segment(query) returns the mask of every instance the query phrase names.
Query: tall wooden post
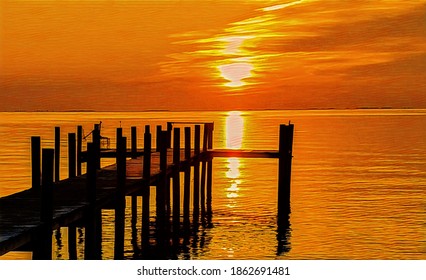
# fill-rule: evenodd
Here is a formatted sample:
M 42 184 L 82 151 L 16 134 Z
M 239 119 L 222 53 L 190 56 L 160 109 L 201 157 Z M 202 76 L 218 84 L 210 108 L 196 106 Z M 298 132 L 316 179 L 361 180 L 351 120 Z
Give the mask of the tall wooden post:
M 131 145 L 132 159 L 137 158 L 137 128 L 136 126 L 132 126 L 131 129 Z
M 279 165 L 278 172 L 279 170 L 278 179 L 278 225 L 285 223 L 288 218 L 288 214 L 290 213 L 290 191 L 291 175 L 292 153 L 294 126 L 292 123 L 288 125 L 280 125 L 279 140 Z
M 194 166 L 194 189 L 193 206 L 193 210 L 194 222 L 198 221 L 199 213 L 199 202 L 200 184 L 199 186 L 200 180 L 200 168 L 199 164 L 200 146 L 200 125 L 195 125 L 194 144 L 194 151 L 195 155 Z
M 69 178 L 73 178 L 77 176 L 76 167 L 76 158 L 77 160 L 76 151 L 76 134 L 74 133 L 69 133 L 68 136 L 68 176 Z M 77 258 L 76 239 L 76 227 L 73 225 L 69 225 L 68 228 L 68 245 L 69 259 L 74 260 Z
M 100 169 L 101 165 L 101 155 L 100 157 L 101 149 L 101 141 L 100 128 L 100 124 L 96 124 L 95 123 L 94 128 L 92 135 L 92 139 L 94 146 L 95 157 L 96 161 L 95 160 L 95 165 L 97 169 Z
M 87 162 L 86 185 L 87 200 L 88 204 L 87 213 L 85 220 L 85 243 L 84 258 L 87 260 L 93 260 L 101 258 L 101 233 L 102 235 L 101 226 L 101 214 L 100 209 L 97 209 L 96 202 L 96 189 L 97 165 L 96 144 L 92 143 L 88 143 L 87 148 Z
M 81 157 L 82 151 L 82 143 L 83 133 L 83 129 L 81 125 L 77 126 L 77 176 L 80 176 L 82 173 L 82 161 Z
M 162 141 L 161 137 L 162 127 L 161 125 L 157 125 L 156 128 L 156 151 L 159 152 L 160 152 L 161 148 L 161 139 Z
M 167 141 L 166 143 L 167 135 L 167 131 L 161 131 L 159 135 L 160 139 L 160 173 L 159 182 L 156 191 L 157 218 L 156 222 L 157 226 L 157 235 L 158 239 L 157 242 L 161 248 L 165 245 L 166 227 L 166 211 L 167 213 L 166 204 L 167 180 L 168 180 L 167 173 Z
M 213 163 L 213 159 L 210 155 L 207 162 L 207 202 L 206 200 L 207 208 L 207 216 L 211 218 L 212 212 L 212 177 Z M 208 138 L 208 147 L 209 149 L 213 149 L 213 132 L 214 126 L 212 122 L 210 125 L 209 123 Z
M 171 148 L 171 138 L 172 134 L 173 124 L 172 122 L 167 122 L 167 148 Z
M 32 171 L 31 175 L 32 179 L 32 189 L 37 190 L 41 189 L 40 188 L 41 166 L 41 138 L 38 136 L 34 136 L 32 137 L 31 138 L 31 161 Z
M 143 178 L 145 182 L 145 187 L 146 189 L 143 195 L 142 212 L 142 235 L 141 239 L 143 248 L 147 248 L 149 245 L 149 240 L 150 218 L 150 191 L 151 169 L 151 143 L 152 139 L 150 131 L 150 126 L 146 124 L 145 128 L 144 139 L 144 146 L 143 169 Z
M 206 159 L 205 159 L 207 151 L 208 145 L 208 124 L 204 124 L 203 141 L 203 150 L 202 163 L 201 184 L 201 196 L 200 200 L 201 208 L 201 212 L 202 216 L 204 216 L 206 211 L 205 203 L 206 203 L 205 197 L 206 185 Z
M 71 178 L 75 177 L 77 175 L 76 172 L 76 134 L 74 133 L 69 133 L 68 136 L 68 177 Z
M 55 150 L 54 157 L 54 180 L 55 182 L 59 182 L 60 178 L 60 127 L 55 127 L 55 137 L 54 152 Z
M 124 245 L 125 223 L 125 195 L 126 173 L 126 159 L 127 141 L 126 137 L 122 137 L 117 140 L 117 184 L 115 212 L 115 238 L 114 255 L 114 259 L 123 259 L 124 255 Z
M 54 149 L 42 149 L 42 183 L 41 187 L 40 210 L 40 220 L 42 224 L 42 229 L 40 233 L 39 240 L 35 244 L 33 255 L 33 259 L 40 260 L 50 260 L 52 257 L 52 232 L 53 210 L 53 193 L 54 161 Z
M 173 232 L 175 236 L 179 231 L 180 219 L 180 128 L 174 128 L 173 133 L 173 162 L 174 166 L 173 175 Z
M 184 205 L 183 210 L 184 220 L 184 224 L 185 228 L 189 227 L 189 223 L 190 201 L 190 184 L 191 176 L 190 178 L 191 170 L 190 162 L 191 156 L 191 128 L 189 127 L 185 127 L 184 132 L 185 138 L 185 159 L 187 166 L 185 167 L 184 182 Z

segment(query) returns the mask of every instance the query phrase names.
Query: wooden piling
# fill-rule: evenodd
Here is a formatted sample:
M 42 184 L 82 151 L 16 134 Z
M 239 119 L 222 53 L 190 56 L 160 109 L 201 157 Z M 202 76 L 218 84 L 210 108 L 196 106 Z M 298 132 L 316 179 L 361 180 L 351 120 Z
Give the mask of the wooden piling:
M 279 138 L 279 147 L 278 188 L 278 224 L 285 223 L 286 218 L 290 212 L 290 191 L 291 175 L 292 153 L 293 139 L 294 127 L 293 123 L 288 125 L 280 125 Z
M 167 197 L 166 193 L 168 184 L 167 183 L 168 178 L 166 173 L 167 171 L 167 144 L 165 140 L 167 137 L 167 131 L 161 131 L 159 135 L 160 139 L 160 173 L 159 180 L 156 191 L 156 197 L 157 217 L 156 221 L 157 229 L 157 242 L 160 247 L 163 247 L 164 245 L 166 233 L 166 216 L 167 210 L 166 206 L 167 202 L 166 201 Z
M 77 176 L 76 163 L 77 156 L 76 143 L 76 133 L 69 133 L 68 136 L 68 177 L 73 178 Z M 73 225 L 68 225 L 68 251 L 70 260 L 76 260 L 77 258 L 76 231 L 76 227 Z M 81 165 L 79 170 L 81 173 Z M 81 150 L 81 145 L 80 148 Z M 79 163 L 80 164 L 81 160 Z
M 53 210 L 53 193 L 54 161 L 54 149 L 42 149 L 42 183 L 41 187 L 40 208 L 40 220 L 42 224 L 42 228 L 38 237 L 39 241 L 35 242 L 35 246 L 33 254 L 33 259 L 40 260 L 50 260 L 52 257 L 52 232 Z
M 150 194 L 151 160 L 151 143 L 152 139 L 150 131 L 150 126 L 146 124 L 145 128 L 144 139 L 144 146 L 143 169 L 143 178 L 146 183 L 146 191 L 144 192 L 142 206 L 142 238 L 141 236 L 142 244 L 142 248 L 145 248 L 149 246 L 150 212 Z
M 32 180 L 32 189 L 36 190 L 40 189 L 41 165 L 41 138 L 38 136 L 35 136 L 31 137 L 31 166 L 32 170 L 31 174 Z
M 200 198 L 201 212 L 202 216 L 204 216 L 206 212 L 206 207 L 205 203 L 206 203 L 205 197 L 206 187 L 206 165 L 207 163 L 205 158 L 202 159 L 202 164 L 200 192 Z M 208 145 L 208 132 L 209 128 L 208 124 L 204 124 L 203 141 L 203 154 L 205 155 L 207 151 Z
M 132 157 L 133 159 L 137 157 L 137 128 L 136 126 L 132 126 L 131 129 L 131 147 Z
M 68 176 L 69 178 L 73 178 L 76 177 L 76 134 L 74 133 L 69 133 L 68 136 Z
M 167 122 L 167 148 L 171 148 L 171 141 L 172 137 L 170 136 L 172 136 L 173 124 L 172 122 Z
M 207 216 L 211 217 L 212 213 L 212 175 L 213 159 L 211 156 L 208 158 L 207 165 L 207 191 L 206 189 L 207 195 L 206 203 L 207 207 Z M 212 123 L 208 124 L 208 149 L 213 149 L 213 133 L 214 125 L 215 124 Z
M 126 181 L 126 161 L 127 139 L 126 137 L 122 137 L 117 140 L 117 189 L 116 193 L 115 214 L 115 234 L 114 255 L 114 259 L 123 259 L 124 255 L 124 246 L 125 224 L 125 196 L 124 192 Z
M 55 178 L 54 180 L 55 182 L 59 182 L 60 178 L 60 127 L 55 127 L 54 147 L 54 174 Z
M 68 251 L 69 259 L 72 260 L 76 260 L 77 258 L 77 246 L 76 237 L 77 239 L 76 232 L 76 227 L 73 225 L 69 225 L 68 228 Z
M 82 143 L 83 133 L 83 129 L 81 125 L 80 125 L 78 126 L 77 127 L 77 166 L 77 176 L 80 176 L 82 173 L 82 160 L 81 156 L 82 152 Z
M 199 186 L 200 180 L 200 168 L 199 164 L 200 144 L 200 125 L 195 125 L 194 138 L 194 151 L 195 155 L 194 166 L 194 186 L 193 207 L 193 211 L 194 221 L 198 220 L 199 212 L 199 204 L 200 184 Z
M 185 159 L 187 162 L 187 166 L 185 167 L 184 182 L 184 205 L 183 209 L 184 223 L 185 227 L 189 226 L 189 222 L 190 202 L 190 184 L 191 176 L 190 178 L 191 171 L 191 167 L 189 162 L 191 157 L 191 128 L 189 127 L 185 127 L 184 132 L 185 138 Z
M 97 236 L 101 234 L 101 227 L 98 221 L 100 214 L 100 210 L 96 210 L 96 182 L 97 172 L 96 143 L 87 143 L 87 162 L 86 185 L 87 200 L 88 206 L 85 219 L 85 235 L 84 258 L 88 260 L 100 259 L 100 250 L 99 237 Z
M 173 177 L 173 233 L 175 234 L 179 231 L 180 219 L 180 173 L 179 169 L 180 163 L 180 128 L 174 128 L 173 133 L 173 162 L 174 166 Z
M 95 165 L 97 169 L 100 169 L 101 165 L 101 155 L 100 157 L 101 149 L 101 141 L 100 128 L 100 124 L 96 124 L 95 123 L 94 128 L 92 135 L 92 141 L 94 145 L 95 161 Z
M 160 152 L 161 148 L 161 135 L 162 127 L 161 125 L 157 125 L 156 128 L 156 151 L 159 152 Z
M 131 129 L 131 156 L 133 159 L 137 158 L 137 128 L 136 126 L 132 126 Z M 137 218 L 137 197 L 136 195 L 132 195 L 131 198 L 131 218 L 132 224 L 136 224 Z

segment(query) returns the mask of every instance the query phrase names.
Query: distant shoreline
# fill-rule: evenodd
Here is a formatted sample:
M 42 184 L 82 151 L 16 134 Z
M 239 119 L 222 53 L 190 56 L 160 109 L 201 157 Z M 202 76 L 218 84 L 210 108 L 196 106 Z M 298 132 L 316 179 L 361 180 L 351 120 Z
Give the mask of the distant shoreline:
M 100 113 L 104 112 L 115 113 L 140 112 L 138 113 L 149 112 L 206 112 L 229 111 L 315 111 L 346 110 L 422 110 L 426 109 L 426 108 L 416 108 L 410 107 L 404 108 L 382 107 L 357 107 L 355 108 L 299 108 L 265 109 L 258 108 L 254 109 L 246 109 L 240 108 L 225 110 L 219 110 L 215 109 L 207 110 L 197 110 L 193 109 L 183 110 L 173 110 L 159 109 L 143 110 L 135 111 L 131 110 L 121 111 L 95 110 L 86 109 L 66 110 L 37 110 L 27 111 L 23 110 L 5 111 L 0 111 L 0 112 L 5 113 Z

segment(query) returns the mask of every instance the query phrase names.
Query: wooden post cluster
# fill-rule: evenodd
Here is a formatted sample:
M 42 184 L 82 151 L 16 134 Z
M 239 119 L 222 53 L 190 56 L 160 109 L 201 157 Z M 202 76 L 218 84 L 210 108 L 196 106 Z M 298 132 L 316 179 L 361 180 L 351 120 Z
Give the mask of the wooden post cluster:
M 173 123 L 167 122 L 167 130 L 163 131 L 161 126 L 157 126 L 156 149 L 159 153 L 160 172 L 156 181 L 156 208 L 157 244 L 161 247 L 167 245 L 170 240 L 169 232 L 173 232 L 173 245 L 179 245 L 180 235 L 181 209 L 183 209 L 183 227 L 187 233 L 190 227 L 190 208 L 191 192 L 193 192 L 193 223 L 196 232 L 201 215 L 204 227 L 205 217 L 208 222 L 212 215 L 212 154 L 208 152 L 213 148 L 214 123 L 204 123 L 203 136 L 201 140 L 201 125 L 195 124 L 192 144 L 191 127 L 184 127 L 184 159 L 181 158 L 181 128 L 173 127 Z M 87 144 L 87 152 L 82 152 L 83 126 L 77 126 L 77 133 L 68 133 L 68 178 L 74 178 L 82 174 L 82 163 L 86 153 L 86 196 L 87 210 L 84 214 L 85 238 L 85 259 L 101 259 L 102 222 L 101 217 L 101 206 L 97 204 L 97 177 L 104 172 L 96 172 L 100 168 L 101 148 L 100 124 L 95 124 L 92 134 L 92 142 Z M 38 240 L 34 245 L 34 259 L 50 259 L 52 253 L 53 199 L 54 181 L 60 180 L 60 128 L 55 126 L 55 149 L 41 149 L 41 137 L 31 137 L 32 190 L 36 193 L 40 192 L 40 220 L 42 225 Z M 137 129 L 134 125 L 131 129 L 131 146 L 130 153 L 127 152 L 127 138 L 123 136 L 123 128 L 117 128 L 116 152 L 112 155 L 116 157 L 116 186 L 114 206 L 115 212 L 115 232 L 114 259 L 124 259 L 124 249 L 126 194 L 126 157 L 137 158 L 139 153 L 137 149 Z M 289 225 L 290 203 L 290 190 L 294 124 L 280 125 L 279 138 L 279 151 L 273 154 L 279 159 L 278 176 L 278 229 Z M 134 249 L 138 250 L 136 234 L 137 206 L 137 195 L 142 195 L 141 219 L 142 223 L 141 240 L 142 249 L 150 247 L 150 213 L 151 173 L 152 157 L 152 137 L 149 125 L 146 125 L 144 134 L 142 184 L 140 191 L 131 192 L 132 200 L 131 209 L 132 217 Z M 76 240 L 76 223 L 67 224 L 69 232 L 69 259 L 77 259 Z M 168 149 L 173 146 L 172 166 L 168 166 Z M 183 194 L 180 187 L 180 171 L 184 172 Z M 193 165 L 194 178 L 193 189 L 191 189 L 191 165 Z M 103 151 L 102 156 L 111 156 L 111 151 Z M 170 178 L 173 179 L 172 194 L 170 192 Z M 170 226 L 170 217 L 174 223 Z

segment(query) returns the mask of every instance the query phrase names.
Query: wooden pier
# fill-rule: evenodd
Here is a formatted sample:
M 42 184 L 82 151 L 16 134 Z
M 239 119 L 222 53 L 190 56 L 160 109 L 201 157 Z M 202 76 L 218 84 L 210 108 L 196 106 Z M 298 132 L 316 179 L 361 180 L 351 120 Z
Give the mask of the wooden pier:
M 59 180 L 59 157 L 60 127 L 55 127 L 55 149 L 42 149 L 40 137 L 31 137 L 31 153 L 32 179 L 31 188 L 0 199 L 0 256 L 10 251 L 25 249 L 33 252 L 33 259 L 52 259 L 52 231 L 62 227 L 68 227 L 68 235 L 69 259 L 76 259 L 76 227 L 85 227 L 84 259 L 101 259 L 102 226 L 101 209 L 115 209 L 115 218 L 114 259 L 122 259 L 124 254 L 124 243 L 126 196 L 131 196 L 132 221 L 137 219 L 137 197 L 142 196 L 141 231 L 141 243 L 136 246 L 141 250 L 148 250 L 154 242 L 158 251 L 164 250 L 169 244 L 179 242 L 179 236 L 190 228 L 191 214 L 190 196 L 192 200 L 192 224 L 198 225 L 201 220 L 212 218 L 212 166 L 214 157 L 232 157 L 277 158 L 279 166 L 278 179 L 278 208 L 277 219 L 278 229 L 288 226 L 288 219 L 290 211 L 290 190 L 293 132 L 294 124 L 280 125 L 279 133 L 279 150 L 251 150 L 213 149 L 214 123 L 183 123 L 169 122 L 165 130 L 160 126 L 156 126 L 156 142 L 154 148 L 150 126 L 145 126 L 143 148 L 138 147 L 136 126 L 131 128 L 131 145 L 127 149 L 127 138 L 123 136 L 122 128 L 117 128 L 115 148 L 101 148 L 101 142 L 109 139 L 100 135 L 100 125 L 95 123 L 91 136 L 92 140 L 83 152 L 83 138 L 81 125 L 77 127 L 77 133 L 68 133 L 68 179 Z M 150 229 L 154 209 L 150 209 L 150 192 L 155 190 L 155 241 L 151 240 Z M 115 158 L 117 163 L 101 168 L 101 158 Z M 184 172 L 183 193 L 181 193 L 180 172 Z M 190 183 L 194 181 L 192 190 Z

